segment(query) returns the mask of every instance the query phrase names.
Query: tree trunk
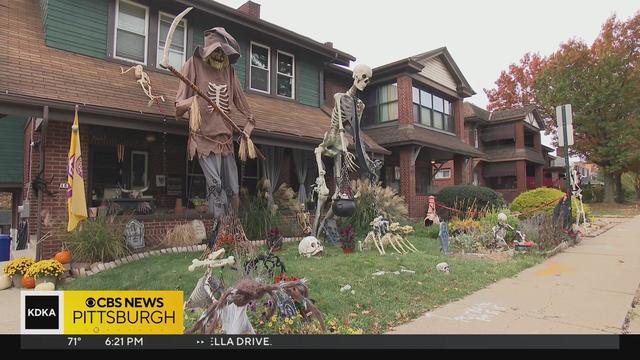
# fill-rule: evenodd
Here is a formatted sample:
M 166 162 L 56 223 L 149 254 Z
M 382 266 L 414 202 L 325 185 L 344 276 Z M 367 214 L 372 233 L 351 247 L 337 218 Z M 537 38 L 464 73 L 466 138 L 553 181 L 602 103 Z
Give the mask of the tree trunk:
M 616 202 L 620 203 L 624 203 L 625 199 L 624 189 L 622 183 L 622 173 L 620 172 L 614 174 L 615 181 L 616 195 Z
M 604 192 L 603 203 L 613 203 L 614 201 L 614 188 L 615 180 L 614 175 L 606 172 L 604 174 Z

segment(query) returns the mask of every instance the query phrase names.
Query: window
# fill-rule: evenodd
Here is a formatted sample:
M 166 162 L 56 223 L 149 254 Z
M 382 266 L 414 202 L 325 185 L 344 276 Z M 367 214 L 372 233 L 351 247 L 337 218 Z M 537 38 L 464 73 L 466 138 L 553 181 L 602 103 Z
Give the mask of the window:
M 250 89 L 266 93 L 270 93 L 270 48 L 251 42 L 250 74 Z
M 277 95 L 293 99 L 295 95 L 294 93 L 295 75 L 295 71 L 294 56 L 285 52 L 277 51 Z
M 451 178 L 451 170 L 449 169 L 440 169 L 435 175 L 434 177 L 436 180 L 449 179 Z
M 171 46 L 169 50 L 169 64 L 175 68 L 180 70 L 186 59 L 186 33 L 187 35 L 186 26 L 186 19 L 182 19 L 176 28 L 174 33 Z M 174 19 L 171 15 L 160 12 L 159 15 L 157 57 L 158 67 L 160 67 L 160 63 L 165 45 L 166 36 L 171 25 Z
M 398 101 L 397 84 L 393 84 L 383 85 L 374 90 L 370 93 L 369 100 L 372 105 L 368 109 L 368 113 L 366 117 L 366 122 L 370 124 L 382 123 L 397 120 L 398 118 Z
M 490 177 L 486 179 L 487 185 L 489 187 L 496 190 L 500 190 L 517 189 L 517 176 L 502 176 L 500 177 Z
M 138 190 L 147 187 L 148 183 L 148 152 L 144 151 L 131 151 L 131 189 Z
M 420 89 L 414 87 L 412 90 L 413 96 L 413 111 L 414 121 L 423 125 L 434 128 L 450 132 L 454 132 L 454 125 L 452 117 L 452 103 L 447 100 Z
M 115 58 L 121 59 L 141 64 L 146 64 L 147 58 L 147 52 L 148 20 L 149 11 L 147 7 L 131 2 L 123 0 L 116 1 L 115 41 Z

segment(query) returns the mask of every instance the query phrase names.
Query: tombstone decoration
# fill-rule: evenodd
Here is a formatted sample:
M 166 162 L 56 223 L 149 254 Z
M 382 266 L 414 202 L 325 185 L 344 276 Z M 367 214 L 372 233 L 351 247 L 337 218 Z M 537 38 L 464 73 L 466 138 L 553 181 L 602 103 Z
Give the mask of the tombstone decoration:
M 449 245 L 448 223 L 444 222 L 441 222 L 439 226 L 439 234 L 438 234 L 441 244 L 442 250 L 444 254 L 444 255 L 448 255 Z
M 331 218 L 326 221 L 324 225 L 325 235 L 325 239 L 329 245 L 337 245 L 340 241 L 340 236 L 336 220 L 335 218 Z
M 200 220 L 193 220 L 191 223 L 195 236 L 196 240 L 200 241 L 204 241 L 207 238 L 206 229 L 203 222 Z
M 139 249 L 145 247 L 144 236 L 144 224 L 137 220 L 133 219 L 126 224 L 125 231 L 125 235 L 126 243 L 130 248 L 135 249 Z

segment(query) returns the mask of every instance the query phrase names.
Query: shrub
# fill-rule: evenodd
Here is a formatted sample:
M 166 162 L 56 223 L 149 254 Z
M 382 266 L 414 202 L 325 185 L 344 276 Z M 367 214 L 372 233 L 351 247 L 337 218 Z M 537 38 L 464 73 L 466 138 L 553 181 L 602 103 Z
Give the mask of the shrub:
M 582 187 L 583 191 L 583 201 L 589 203 L 595 203 L 602 202 L 604 198 L 604 186 L 599 184 L 587 184 Z
M 449 229 L 449 233 L 455 235 L 463 233 L 472 233 L 480 231 L 480 222 L 476 221 L 472 219 L 463 219 L 465 220 L 453 219 L 448 225 Z
M 370 222 L 376 217 L 381 215 L 391 222 L 405 223 L 408 212 L 404 199 L 400 196 L 392 189 L 388 187 L 384 187 L 379 184 L 373 185 L 367 180 L 358 180 L 352 182 L 352 189 L 356 196 L 356 210 L 354 214 L 346 220 L 346 223 L 352 225 L 356 233 L 365 234 L 371 230 Z
M 267 236 L 269 231 L 280 222 L 280 214 L 276 211 L 272 211 L 268 204 L 268 200 L 263 197 L 254 197 L 250 198 L 246 198 L 241 209 L 241 219 L 247 239 L 254 240 L 265 239 Z
M 549 215 L 553 214 L 557 201 L 553 200 L 560 200 L 564 194 L 562 191 L 554 188 L 547 188 L 543 187 L 528 191 L 521 194 L 512 201 L 510 209 L 514 212 L 518 212 L 521 213 L 520 217 L 521 219 L 533 216 L 538 213 L 544 213 Z M 572 200 L 572 218 L 575 219 L 577 211 L 578 200 L 574 197 Z M 591 218 L 591 211 L 588 205 L 584 204 L 584 210 L 587 218 Z M 543 205 L 548 204 L 547 207 Z
M 433 224 L 427 227 L 417 225 L 416 228 L 417 229 L 416 234 L 417 236 L 422 237 L 424 234 L 424 237 L 438 239 L 439 237 L 440 225 L 438 224 Z
M 458 185 L 444 188 L 440 191 L 437 197 L 437 201 L 449 207 L 467 213 L 470 209 L 473 211 L 484 209 L 499 208 L 503 207 L 505 203 L 503 195 L 489 188 L 485 187 L 470 185 Z
M 125 256 L 130 253 L 126 245 L 124 235 L 125 225 L 122 220 L 118 220 L 114 217 L 98 217 L 96 220 L 83 222 L 77 230 L 68 234 L 66 238 L 67 246 L 74 255 L 74 260 L 81 262 L 108 262 Z
M 473 233 L 464 233 L 454 236 L 450 236 L 450 245 L 451 249 L 455 252 L 468 253 L 473 253 L 484 252 L 487 248 L 491 247 L 494 240 L 491 234 L 485 233 L 475 232 Z
M 498 209 L 496 208 L 482 215 L 479 220 L 480 224 L 480 229 L 482 232 L 492 234 L 493 232 L 493 227 L 498 224 L 498 213 L 504 213 L 507 217 L 507 223 L 516 230 L 518 227 L 520 222 L 518 218 L 512 214 L 508 208 Z M 504 240 L 508 242 L 515 239 L 515 232 L 512 230 L 507 230 L 507 234 Z
M 570 240 L 569 236 L 563 231 L 560 221 L 554 222 L 551 215 L 540 213 L 524 220 L 520 224 L 520 229 L 525 235 L 527 241 L 533 241 L 541 251 L 551 250 L 564 241 Z

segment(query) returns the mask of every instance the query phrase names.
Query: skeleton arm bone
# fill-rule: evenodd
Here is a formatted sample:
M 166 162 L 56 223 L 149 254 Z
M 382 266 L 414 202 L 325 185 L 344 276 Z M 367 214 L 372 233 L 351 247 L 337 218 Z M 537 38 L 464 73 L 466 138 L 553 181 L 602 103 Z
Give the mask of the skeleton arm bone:
M 235 260 L 233 256 L 229 256 L 228 258 L 222 259 L 208 259 L 203 261 L 196 259 L 192 260 L 192 264 L 188 268 L 190 272 L 194 271 L 196 268 L 206 266 L 210 268 L 217 268 L 222 267 L 228 265 L 235 265 Z

